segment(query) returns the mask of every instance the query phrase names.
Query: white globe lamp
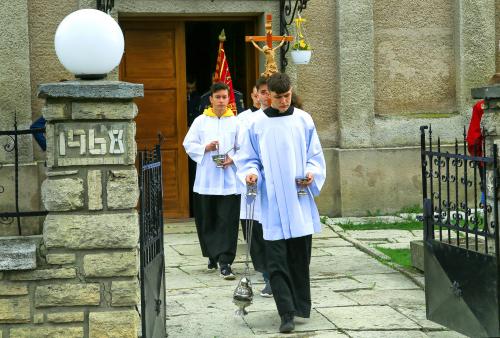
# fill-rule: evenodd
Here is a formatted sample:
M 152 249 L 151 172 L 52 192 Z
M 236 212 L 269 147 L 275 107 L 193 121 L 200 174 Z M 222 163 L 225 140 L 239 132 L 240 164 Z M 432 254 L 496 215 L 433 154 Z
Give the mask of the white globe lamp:
M 54 40 L 56 53 L 59 60 L 66 69 L 78 78 L 85 79 L 102 79 L 120 63 L 124 50 L 124 36 L 117 22 L 109 15 L 101 11 L 93 9 L 82 9 L 72 13 L 65 17 L 59 25 L 56 31 Z

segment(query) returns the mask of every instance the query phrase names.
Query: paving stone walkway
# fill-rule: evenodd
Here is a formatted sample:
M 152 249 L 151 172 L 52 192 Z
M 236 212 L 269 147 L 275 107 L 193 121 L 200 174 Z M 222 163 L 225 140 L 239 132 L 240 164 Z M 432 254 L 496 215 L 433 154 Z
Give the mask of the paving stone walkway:
M 239 277 L 233 281 L 227 281 L 220 278 L 218 272 L 207 272 L 206 267 L 207 261 L 201 254 L 193 222 L 167 223 L 165 227 L 165 238 L 167 305 L 167 330 L 169 337 L 355 337 L 433 337 L 438 338 L 462 336 L 425 319 L 425 299 L 423 290 L 410 279 L 356 248 L 351 242 L 340 237 L 333 226 L 325 226 L 321 234 L 314 237 L 311 266 L 312 313 L 309 319 L 297 319 L 295 333 L 284 335 L 279 333 L 278 328 L 280 320 L 273 300 L 256 295 L 253 304 L 248 308 L 249 314 L 243 318 L 234 316 L 235 306 L 232 302 L 232 295 L 240 275 L 244 270 L 245 243 L 240 232 L 237 257 L 232 267 Z M 258 291 L 264 286 L 260 274 L 253 274 L 254 291 Z M 382 231 L 375 236 L 385 236 Z M 342 233 L 343 238 L 350 234 Z

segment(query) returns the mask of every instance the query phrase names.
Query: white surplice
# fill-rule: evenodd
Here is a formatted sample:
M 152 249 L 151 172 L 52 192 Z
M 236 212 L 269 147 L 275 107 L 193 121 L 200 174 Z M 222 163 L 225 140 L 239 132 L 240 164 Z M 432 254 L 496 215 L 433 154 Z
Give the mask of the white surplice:
M 313 234 L 321 231 L 321 225 L 318 211 L 313 196 L 318 196 L 326 178 L 326 167 L 323 153 L 314 123 L 310 115 L 302 110 L 294 108 L 292 115 L 276 117 L 269 117 L 263 113 L 257 114 L 255 119 L 247 130 L 236 159 L 237 175 L 242 183 L 248 174 L 258 175 L 259 189 L 261 196 L 261 221 L 263 228 L 264 240 L 276 240 L 300 237 Z M 314 179 L 312 183 L 306 190 L 307 196 L 298 196 L 295 178 L 304 176 L 309 172 L 313 173 Z
M 205 152 L 205 146 L 213 141 L 219 141 L 219 150 L 221 154 L 227 152 L 230 157 L 234 156 L 235 149 L 237 148 L 237 136 L 238 122 L 236 116 L 224 116 L 219 118 L 214 116 L 209 116 L 202 114 L 195 119 L 188 132 L 182 144 L 190 158 L 197 164 L 196 173 L 193 191 L 200 194 L 209 195 L 221 195 L 240 194 L 237 183 L 235 166 L 232 165 L 225 169 L 217 167 L 211 156 L 218 154 L 218 151 L 213 151 Z

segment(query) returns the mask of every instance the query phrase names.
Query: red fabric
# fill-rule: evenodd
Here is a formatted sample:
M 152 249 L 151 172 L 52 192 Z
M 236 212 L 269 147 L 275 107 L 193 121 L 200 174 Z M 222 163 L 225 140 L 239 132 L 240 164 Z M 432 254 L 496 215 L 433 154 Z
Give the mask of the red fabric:
M 225 53 L 222 40 L 219 45 L 218 55 L 217 60 L 216 68 L 213 79 L 213 83 L 218 82 L 222 82 L 229 86 L 229 94 L 230 98 L 229 102 L 229 106 L 233 112 L 234 115 L 237 115 L 237 111 L 233 86 L 229 68 Z
M 476 156 L 482 156 L 482 149 L 483 137 L 481 128 L 480 123 L 484 112 L 483 105 L 485 100 L 479 100 L 474 106 L 472 111 L 472 115 L 468 130 L 466 139 L 468 144 L 468 150 L 471 155 Z

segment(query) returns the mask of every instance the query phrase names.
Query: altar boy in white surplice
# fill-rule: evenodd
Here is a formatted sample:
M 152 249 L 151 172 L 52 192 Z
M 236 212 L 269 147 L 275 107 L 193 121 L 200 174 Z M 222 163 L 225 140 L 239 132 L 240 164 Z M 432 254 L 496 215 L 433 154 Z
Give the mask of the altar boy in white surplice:
M 203 114 L 197 117 L 192 124 L 184 140 L 183 145 L 188 155 L 197 164 L 195 181 L 193 191 L 195 195 L 193 199 L 195 203 L 194 207 L 195 221 L 201 249 L 203 256 L 209 257 L 208 270 L 216 270 L 219 264 L 221 278 L 230 280 L 235 278 L 231 266 L 235 258 L 237 244 L 240 197 L 236 177 L 236 170 L 232 158 L 237 148 L 237 136 L 238 122 L 232 110 L 228 108 L 229 98 L 229 89 L 226 84 L 218 82 L 212 85 L 210 98 L 211 106 L 204 110 Z M 213 155 L 225 155 L 224 162 L 217 165 L 213 159 Z
M 309 114 L 291 105 L 292 90 L 290 79 L 286 74 L 276 73 L 268 79 L 268 88 L 270 93 L 271 105 L 255 118 L 248 129 L 236 159 L 237 175 L 240 180 L 253 185 L 258 181 L 261 195 L 261 220 L 266 248 L 266 260 L 271 286 L 278 312 L 281 317 L 280 332 L 290 332 L 294 330 L 294 316 L 309 318 L 311 306 L 309 268 L 311 256 L 312 234 L 320 232 L 321 228 L 319 214 L 313 197 L 319 194 L 325 180 L 326 174 L 325 160 L 313 120 Z M 302 178 L 300 185 L 296 183 L 298 178 Z

